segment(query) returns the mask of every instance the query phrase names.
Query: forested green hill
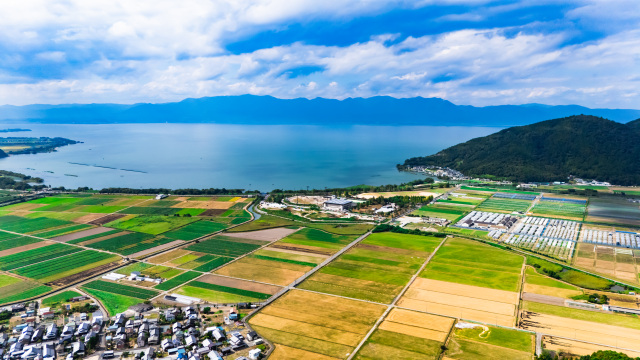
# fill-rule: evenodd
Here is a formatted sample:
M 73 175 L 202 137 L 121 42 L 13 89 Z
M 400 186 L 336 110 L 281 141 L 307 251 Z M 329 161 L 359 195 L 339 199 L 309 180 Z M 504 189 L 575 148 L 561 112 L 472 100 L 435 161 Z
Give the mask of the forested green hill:
M 470 176 L 492 175 L 516 181 L 565 181 L 569 175 L 590 179 L 596 179 L 622 185 L 640 185 L 640 120 L 624 124 L 592 116 L 580 115 L 534 123 L 530 125 L 508 128 L 494 134 L 459 144 L 429 156 L 412 158 L 405 161 L 404 166 L 429 165 L 444 166 L 456 169 Z

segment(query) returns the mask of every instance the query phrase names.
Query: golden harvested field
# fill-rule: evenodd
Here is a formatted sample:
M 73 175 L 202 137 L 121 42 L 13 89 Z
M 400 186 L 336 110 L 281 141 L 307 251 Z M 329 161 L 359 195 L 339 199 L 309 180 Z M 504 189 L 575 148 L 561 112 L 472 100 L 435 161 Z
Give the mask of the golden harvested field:
M 262 310 L 248 321 L 258 333 L 276 344 L 276 349 L 281 345 L 330 357 L 344 359 L 349 355 L 385 310 L 384 306 L 327 295 L 297 290 L 292 290 Z
M 212 284 L 230 287 L 273 295 L 282 289 L 281 287 L 253 282 L 249 281 L 231 278 L 209 274 L 202 277 L 198 279 L 198 281 Z
M 574 319 L 526 311 L 523 311 L 520 327 L 524 329 L 562 337 L 615 347 L 620 347 L 633 350 L 640 352 L 640 330 L 594 322 Z
M 309 360 L 333 360 L 338 358 L 326 356 L 320 354 L 298 349 L 279 344 L 275 346 L 275 350 L 271 353 L 271 358 L 279 360 L 298 360 L 302 359 Z
M 177 258 L 181 257 L 190 253 L 192 252 L 187 250 L 181 249 L 176 249 L 164 254 L 159 255 L 149 258 L 148 261 L 154 264 L 162 264 Z
M 546 286 L 533 284 L 525 283 L 523 291 L 529 293 L 551 296 L 560 297 L 569 299 L 573 296 L 582 295 L 582 291 L 577 290 L 563 289 L 555 287 Z
M 181 201 L 181 202 L 170 207 L 177 208 L 188 208 L 209 209 L 227 209 L 234 205 L 234 202 L 228 201 Z
M 423 311 L 460 318 L 504 326 L 513 326 L 515 322 L 519 293 L 434 280 L 417 278 L 404 295 L 398 302 L 398 306 L 416 310 Z
M 445 341 L 452 326 L 453 326 L 454 320 L 450 318 L 407 310 L 394 308 L 380 325 L 379 329 L 435 341 L 441 342 Z
M 636 261 L 629 249 L 624 249 L 607 246 L 584 243 L 579 243 L 574 260 L 574 265 L 589 271 L 595 272 L 601 274 L 626 282 L 640 283 L 637 275 L 640 271 L 636 264 Z
M 633 358 L 640 357 L 640 352 L 638 352 L 596 345 L 578 341 L 565 339 L 561 339 L 557 337 L 545 336 L 542 341 L 543 343 L 543 348 L 549 350 L 554 351 L 558 353 L 576 357 L 580 356 L 589 355 L 599 350 L 609 350 L 623 353 Z
M 274 261 L 270 261 L 246 257 L 241 259 L 223 267 L 214 272 L 217 274 L 262 282 L 272 284 L 285 286 L 291 283 L 313 267 Z

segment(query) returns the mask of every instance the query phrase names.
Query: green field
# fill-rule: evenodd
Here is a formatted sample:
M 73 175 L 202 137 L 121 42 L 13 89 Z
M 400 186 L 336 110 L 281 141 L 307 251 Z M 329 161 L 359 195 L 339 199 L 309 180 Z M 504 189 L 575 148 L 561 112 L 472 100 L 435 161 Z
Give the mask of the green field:
M 445 356 L 448 358 L 464 360 L 483 360 L 487 359 L 494 360 L 508 359 L 513 360 L 532 360 L 534 350 L 533 341 L 533 334 L 527 332 L 488 326 L 488 331 L 480 327 L 465 329 L 456 328 L 453 335 L 448 345 L 448 349 Z
M 96 280 L 89 283 L 83 285 L 83 288 L 90 289 L 98 290 L 111 293 L 130 297 L 145 300 L 155 297 L 158 293 L 157 291 L 149 289 L 144 289 L 132 286 L 124 285 L 105 281 L 101 280 Z
M 561 216 L 582 219 L 585 213 L 586 209 L 586 205 L 570 203 L 566 203 L 551 201 L 540 201 L 533 207 L 532 212 L 537 215 Z
M 37 283 L 33 282 L 28 282 L 24 281 L 22 282 L 7 286 L 2 288 L 2 294 L 0 298 L 0 304 L 24 300 L 31 298 L 36 297 L 45 293 L 52 290 L 52 288 L 48 286 L 41 285 Z
M 162 237 L 154 237 L 154 236 L 142 233 L 130 233 L 123 235 L 87 245 L 87 246 L 92 248 L 115 252 L 124 255 L 129 255 L 168 243 L 175 240 Z
M 464 185 L 460 187 L 460 189 L 465 190 L 473 191 L 490 192 L 496 192 L 499 190 L 494 188 L 480 187 L 476 187 L 464 186 Z
M 45 283 L 78 273 L 119 259 L 119 257 L 106 253 L 89 250 L 84 250 L 73 254 L 32 265 L 23 267 L 13 271 L 16 274 L 38 280 Z
M 176 230 L 170 231 L 163 234 L 165 236 L 169 238 L 183 240 L 188 241 L 196 239 L 211 233 L 213 233 L 227 228 L 222 224 L 204 220 L 193 223 L 187 225 Z
M 463 215 L 469 211 L 459 209 L 451 208 L 446 208 L 441 205 L 427 205 L 413 212 L 412 214 L 420 216 L 425 216 L 429 217 L 442 218 L 452 221 L 454 221 L 459 218 Z
M 8 271 L 25 266 L 70 254 L 77 252 L 82 251 L 82 248 L 60 244 L 54 244 L 2 257 L 0 257 L 0 270 Z
M 21 282 L 22 280 L 18 278 L 3 274 L 0 274 L 0 288 L 1 288 L 17 283 Z
M 197 218 L 165 216 L 139 216 L 126 220 L 117 220 L 107 224 L 105 226 L 126 230 L 145 233 L 153 235 L 157 235 L 199 220 Z
M 285 243 L 301 245 L 318 247 L 336 250 L 336 251 L 340 249 L 345 245 L 356 239 L 356 236 L 343 235 L 339 235 L 312 228 L 304 228 L 278 241 L 278 243 Z
M 116 294 L 109 292 L 102 291 L 90 288 L 83 287 L 83 290 L 95 298 L 102 303 L 111 316 L 115 316 L 115 314 L 123 312 L 127 310 L 130 306 L 135 305 L 141 302 L 141 300 L 137 298 Z
M 561 280 L 581 288 L 597 290 L 608 290 L 615 284 L 611 281 L 582 272 L 571 269 L 565 269 L 560 265 L 541 259 L 531 256 L 527 256 L 527 264 L 536 267 L 536 271 L 542 273 L 540 274 L 551 273 L 556 274 Z
M 358 245 L 342 255 L 301 284 L 299 288 L 377 302 L 390 303 L 411 278 L 418 270 L 424 261 L 443 239 L 434 237 L 393 233 L 374 233 L 365 239 Z
M 124 214 L 149 215 L 173 215 L 180 212 L 180 208 L 156 207 L 149 207 L 133 206 L 119 211 L 119 213 Z
M 43 240 L 35 238 L 24 236 L 20 236 L 9 234 L 12 237 L 0 240 L 0 251 L 6 250 L 14 248 L 21 246 L 27 245 L 43 241 Z M 0 233 L 1 234 L 6 234 L 8 233 Z
M 464 339 L 517 350 L 525 352 L 532 353 L 534 344 L 533 334 L 526 332 L 491 326 L 487 326 L 489 330 L 487 331 L 481 327 L 469 328 L 455 328 L 455 336 Z
M 272 228 L 289 226 L 294 225 L 298 225 L 300 224 L 290 220 L 281 218 L 269 215 L 262 215 L 260 219 L 238 226 L 233 228 L 228 231 L 231 232 L 240 232 L 260 230 Z
M 248 299 L 259 300 L 265 300 L 271 297 L 271 295 L 263 293 L 241 289 L 219 285 L 202 282 L 198 281 L 193 281 L 187 284 L 189 286 L 220 292 L 236 295 L 242 298 Z
M 490 198 L 485 201 L 475 209 L 479 211 L 496 212 L 506 212 L 510 213 L 515 211 L 520 212 L 526 212 L 530 205 L 531 205 L 531 201 L 525 200 L 512 199 L 500 198 Z
M 424 278 L 509 291 L 518 291 L 520 283 L 520 276 L 523 263 L 523 257 L 470 240 L 455 238 L 448 239 L 434 256 L 420 276 Z
M 156 289 L 166 291 L 181 285 L 196 278 L 202 274 L 195 272 L 189 271 L 175 277 L 169 280 L 163 282 L 153 287 Z
M 437 341 L 414 336 L 376 329 L 355 357 L 356 360 L 403 360 L 426 359 L 438 359 L 442 351 L 441 347 L 443 344 Z
M 65 302 L 72 298 L 76 297 L 81 296 L 81 294 L 75 291 L 67 290 L 68 291 L 63 291 L 63 292 L 52 296 L 44 298 L 42 301 L 42 305 L 45 306 L 51 306 L 60 303 Z
M 25 234 L 61 226 L 74 224 L 72 222 L 56 219 L 46 218 L 44 217 L 31 219 L 9 215 L 0 217 L 0 229 Z
M 33 235 L 44 238 L 52 238 L 63 235 L 84 230 L 94 227 L 92 225 L 80 224 L 68 226 L 61 228 L 37 233 Z
M 210 239 L 204 240 L 196 244 L 193 244 L 185 249 L 188 250 L 234 258 L 243 255 L 256 249 L 265 244 L 265 242 L 231 237 L 222 236 L 218 235 Z

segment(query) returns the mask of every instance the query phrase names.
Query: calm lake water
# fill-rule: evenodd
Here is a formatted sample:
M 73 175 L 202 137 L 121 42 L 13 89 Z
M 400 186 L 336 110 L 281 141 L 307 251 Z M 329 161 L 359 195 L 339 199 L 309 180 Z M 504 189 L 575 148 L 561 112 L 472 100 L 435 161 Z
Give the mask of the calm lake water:
M 31 132 L 8 133 L 3 136 L 59 136 L 85 142 L 60 148 L 56 152 L 31 155 L 16 155 L 0 160 L 0 168 L 45 178 L 46 185 L 72 187 L 87 186 L 95 188 L 114 187 L 148 188 L 153 187 L 176 188 L 232 188 L 255 189 L 265 191 L 277 188 L 293 189 L 342 187 L 361 184 L 379 185 L 405 182 L 421 178 L 416 175 L 398 172 L 394 166 L 409 157 L 428 155 L 469 139 L 493 133 L 501 129 L 486 127 L 453 127 L 361 126 L 339 127 L 305 126 L 262 126 L 199 124 L 29 125 L 3 125 L 1 126 L 31 128 Z

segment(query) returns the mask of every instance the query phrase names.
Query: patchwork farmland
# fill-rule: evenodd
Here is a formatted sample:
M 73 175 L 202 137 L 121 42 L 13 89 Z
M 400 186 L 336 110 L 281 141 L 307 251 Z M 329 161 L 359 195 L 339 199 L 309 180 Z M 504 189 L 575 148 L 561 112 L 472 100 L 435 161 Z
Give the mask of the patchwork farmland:
M 346 359 L 352 352 L 369 331 L 384 311 L 385 306 L 327 295 L 299 290 L 294 290 L 287 293 L 267 307 L 263 309 L 249 320 L 249 324 L 260 334 L 276 344 L 276 351 L 287 353 L 289 348 L 298 349 L 295 353 L 298 359 L 305 358 L 314 358 L 315 354 L 323 355 L 327 359 Z M 278 350 L 281 345 L 283 349 Z
M 398 306 L 411 309 L 503 326 L 514 326 L 517 314 L 523 257 L 471 241 L 453 238 L 446 241 L 416 280 L 398 302 Z
M 328 265 L 323 268 L 299 286 L 299 288 L 388 304 L 393 300 L 443 239 L 434 237 L 388 233 L 376 233 L 371 235 Z

